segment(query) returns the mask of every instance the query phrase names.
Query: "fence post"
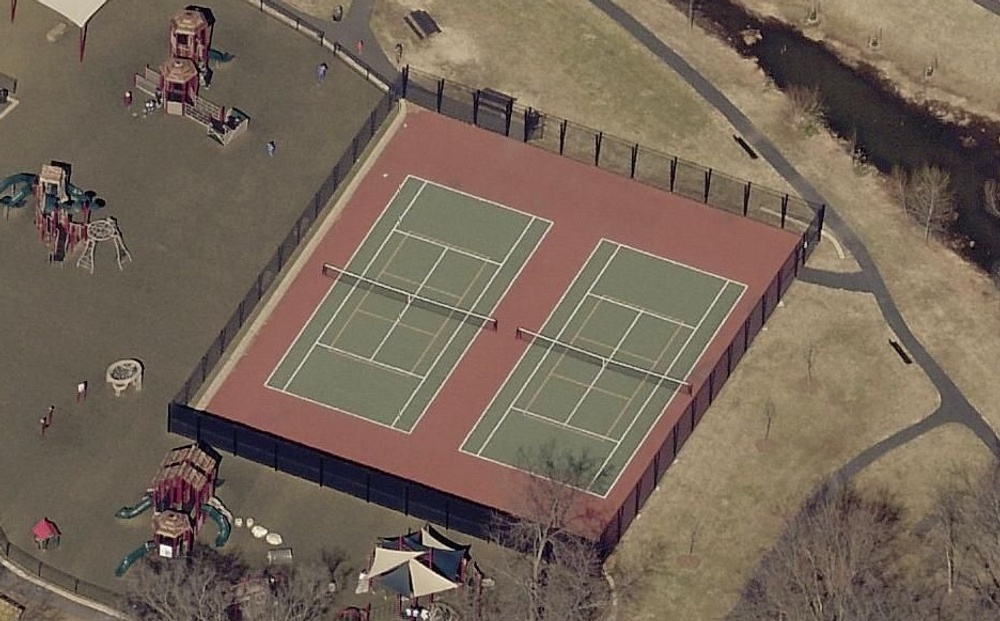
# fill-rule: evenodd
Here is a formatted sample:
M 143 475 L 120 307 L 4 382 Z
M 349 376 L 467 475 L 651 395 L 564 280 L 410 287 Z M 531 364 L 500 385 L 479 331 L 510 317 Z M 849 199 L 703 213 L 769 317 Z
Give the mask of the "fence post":
M 670 166 L 669 190 L 672 194 L 674 192 L 678 162 L 677 156 L 675 156 L 671 159 Z
M 630 176 L 631 179 L 634 179 L 637 166 L 637 161 L 639 149 L 639 144 L 635 143 L 632 148 L 631 153 Z
M 743 215 L 745 218 L 748 214 L 749 208 L 749 204 L 751 193 L 752 181 L 746 181 L 744 186 L 743 207 Z
M 481 89 L 477 89 L 473 91 L 473 125 L 478 127 L 478 120 L 479 108 L 481 93 Z
M 562 155 L 564 154 L 565 142 L 567 130 L 568 122 L 566 119 L 562 119 L 560 126 L 559 147 L 559 154 Z
M 821 235 L 823 230 L 825 214 L 826 205 L 825 204 L 821 204 L 818 215 L 817 229 L 816 238 L 817 242 L 821 239 Z
M 506 105 L 505 128 L 505 136 L 510 138 L 510 134 L 514 109 L 513 99 L 508 99 Z
M 408 64 L 404 66 L 401 75 L 401 98 L 406 100 L 407 95 L 409 76 L 409 72 L 410 68 Z
M 601 147 L 603 139 L 603 132 L 599 130 L 595 136 L 595 148 L 594 165 L 599 167 L 599 163 L 600 157 Z
M 442 78 L 438 80 L 437 86 L 436 105 L 436 112 L 440 114 L 442 109 L 443 95 L 445 84 L 445 80 Z
M 526 143 L 529 141 L 530 128 L 529 125 L 529 119 L 532 118 L 533 109 L 529 107 L 525 109 L 523 117 L 523 142 Z
M 786 224 L 788 201 L 789 203 L 789 196 L 787 193 L 783 195 L 781 202 L 781 228 L 784 229 Z
M 703 202 L 707 204 L 709 197 L 712 178 L 713 168 L 707 168 L 704 174 Z

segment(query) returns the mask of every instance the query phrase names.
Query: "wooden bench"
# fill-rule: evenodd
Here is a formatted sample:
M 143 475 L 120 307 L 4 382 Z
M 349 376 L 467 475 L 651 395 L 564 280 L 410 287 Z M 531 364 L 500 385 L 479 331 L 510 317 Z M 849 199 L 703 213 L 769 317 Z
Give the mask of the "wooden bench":
M 404 18 L 405 23 L 410 27 L 420 40 L 433 35 L 442 31 L 435 21 L 425 10 L 415 10 L 406 15 Z

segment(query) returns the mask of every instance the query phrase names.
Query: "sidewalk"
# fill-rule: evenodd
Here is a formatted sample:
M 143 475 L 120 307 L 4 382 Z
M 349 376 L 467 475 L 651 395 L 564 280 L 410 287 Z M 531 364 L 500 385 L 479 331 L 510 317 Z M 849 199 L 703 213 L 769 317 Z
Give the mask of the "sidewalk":
M 336 41 L 353 54 L 358 56 L 375 71 L 391 80 L 399 71 L 381 49 L 370 26 L 370 22 L 374 7 L 374 0 L 354 0 L 340 22 L 336 22 L 330 17 L 319 18 L 305 13 L 293 6 L 281 0 L 266 0 L 266 2 L 277 6 L 317 29 L 323 31 L 328 40 Z M 357 43 L 363 41 L 363 47 L 359 55 Z

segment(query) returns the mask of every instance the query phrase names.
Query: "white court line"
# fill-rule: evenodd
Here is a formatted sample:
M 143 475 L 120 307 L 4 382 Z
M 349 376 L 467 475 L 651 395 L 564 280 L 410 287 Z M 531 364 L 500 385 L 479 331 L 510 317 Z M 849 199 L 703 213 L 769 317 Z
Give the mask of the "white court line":
M 593 287 L 616 257 L 620 248 L 616 246 L 612 253 L 602 266 L 599 272 L 589 284 L 587 290 L 578 302 L 571 313 L 560 328 L 555 338 L 557 341 L 572 322 Z M 521 397 L 553 350 L 550 346 L 536 364 L 508 407 L 508 411 L 515 406 Z M 481 453 L 488 445 L 494 435 L 506 419 L 507 412 L 505 412 L 486 438 L 477 455 Z M 573 288 L 576 283 L 575 278 L 564 294 Z M 589 264 L 585 263 L 581 270 Z M 548 318 L 543 327 L 548 323 Z
M 410 429 L 415 428 L 441 389 L 450 377 L 453 371 L 457 368 L 468 349 L 477 338 L 473 337 L 469 341 L 459 357 L 448 372 L 443 380 L 438 386 Z M 457 325 L 448 339 L 431 364 L 427 374 L 429 376 L 451 344 L 461 330 L 461 326 Z M 502 270 L 502 267 L 497 267 L 484 287 L 471 305 L 471 309 L 476 309 L 479 303 L 492 286 L 496 278 Z M 520 244 L 536 218 L 532 218 L 522 230 L 515 243 L 508 249 L 501 266 L 507 263 L 514 251 Z M 393 426 L 397 423 L 424 383 L 422 382 L 414 389 L 410 396 L 393 421 Z M 491 314 L 503 297 L 500 297 L 487 314 Z M 525 260 L 518 271 L 518 275 L 528 261 Z M 512 279 L 505 290 L 504 295 L 512 283 Z
M 642 314 L 648 315 L 661 320 L 688 328 L 693 330 L 694 326 L 682 321 L 633 304 L 628 303 L 607 295 L 590 293 L 590 295 L 600 300 L 614 304 Z
M 698 333 L 705 320 L 711 313 L 723 293 L 729 284 L 733 284 L 743 287 L 741 293 L 746 290 L 745 286 L 728 280 L 720 289 L 707 310 L 703 313 L 696 326 L 667 368 L 667 374 L 670 374 L 679 359 L 686 351 L 694 335 Z M 645 442 L 662 413 L 667 410 L 679 391 L 675 389 L 672 393 L 656 418 L 648 427 L 640 442 L 635 447 L 609 487 L 609 491 L 614 488 L 622 474 L 639 449 Z M 722 325 L 727 321 L 730 314 L 737 304 L 739 299 L 731 305 L 727 314 L 692 363 L 690 367 L 683 375 L 684 379 L 688 380 L 690 373 L 696 366 L 707 347 L 711 344 Z M 643 403 L 639 410 L 624 432 L 621 437 L 623 441 L 642 416 L 662 382 L 658 381 Z M 608 455 L 588 487 L 593 485 L 604 470 L 621 444 L 613 452 Z M 695 396 L 692 385 L 692 401 Z
M 567 419 L 565 420 L 565 424 L 569 425 L 582 404 L 592 391 L 601 377 L 608 368 L 603 364 L 584 393 L 578 400 Z M 622 345 L 634 328 L 638 321 L 642 316 L 642 312 L 636 312 L 632 321 L 625 332 L 621 336 L 608 357 L 613 362 L 615 354 L 620 350 Z
M 513 407 L 509 410 L 543 422 L 557 427 L 566 430 L 614 444 L 617 444 L 617 440 L 603 435 L 580 428 L 537 414 L 525 409 L 516 407 Z
M 355 413 L 339 406 L 335 406 L 297 393 L 274 387 L 269 387 L 269 389 L 289 397 L 301 400 L 308 403 L 333 411 L 345 414 L 364 421 L 389 429 L 396 430 L 387 424 L 366 416 Z
M 415 378 L 422 380 L 424 377 L 416 373 L 375 360 L 371 359 L 365 357 L 349 351 L 340 349 L 334 346 L 321 343 L 317 343 L 317 347 L 336 354 L 367 364 L 398 374 Z
M 391 325 L 372 354 L 369 359 L 374 361 L 384 345 L 388 340 L 400 323 L 407 310 L 411 308 L 413 298 L 408 298 L 406 304 L 402 307 Z M 439 255 L 414 292 L 415 295 L 419 295 L 421 290 L 430 278 L 448 252 L 447 248 L 442 248 Z
M 720 275 L 671 259 L 654 254 L 653 253 L 611 240 L 606 240 L 634 252 L 664 262 L 680 266 L 695 272 L 720 280 L 727 282 L 731 282 L 735 284 L 743 284 Z
M 551 225 L 551 221 L 529 213 L 516 209 L 504 204 L 451 187 L 437 182 L 413 175 L 408 175 L 408 178 L 412 178 L 422 182 L 426 185 L 434 186 L 476 200 L 476 201 L 517 213 L 527 218 L 541 220 L 547 222 Z
M 483 447 L 476 453 L 465 451 L 464 447 L 472 434 L 479 426 L 498 398 L 501 391 L 509 382 L 515 370 L 519 367 L 530 350 L 530 347 L 526 347 L 516 363 L 511 368 L 501 385 L 501 389 L 494 393 L 487 407 L 482 411 L 478 420 L 470 428 L 465 437 L 459 445 L 459 451 L 468 454 L 478 456 Z M 552 309 L 542 325 L 546 325 L 572 289 L 575 283 L 596 254 L 602 244 L 598 243 L 593 248 L 587 258 L 581 265 L 573 279 L 563 292 L 556 304 Z M 506 411 L 497 425 L 501 424 L 506 415 Z
M 297 374 L 305 364 L 320 341 L 345 306 L 358 290 L 358 287 L 352 287 L 333 313 L 324 324 L 324 326 L 307 352 L 300 361 L 283 387 L 286 390 Z M 404 209 L 403 214 L 399 216 L 391 229 L 385 237 L 371 258 L 360 273 L 366 276 L 368 271 L 382 252 L 388 242 L 392 238 L 398 224 L 416 201 L 422 192 L 425 186 L 421 186 Z M 320 306 L 324 303 L 336 286 L 337 282 L 335 280 Z M 368 239 L 368 235 L 358 246 L 358 250 L 365 245 Z M 381 221 L 381 217 L 376 221 L 376 225 Z
M 280 389 L 276 387 L 272 387 L 270 383 L 277 372 L 283 365 L 286 359 L 301 337 L 304 332 L 311 324 L 333 291 L 336 284 L 335 280 L 321 302 L 314 308 L 306 322 L 302 326 L 267 378 L 264 383 L 265 387 L 284 392 L 287 387 L 288 382 Z M 401 182 L 372 225 L 365 237 L 352 254 L 347 265 L 354 261 L 364 244 L 394 203 L 408 180 L 408 178 Z M 300 361 L 298 369 L 303 365 Z M 304 357 L 308 356 L 308 352 Z
M 406 230 L 398 229 L 397 233 L 426 243 L 441 248 L 487 263 L 501 267 L 502 263 L 492 258 L 461 247 L 450 244 L 421 234 Z

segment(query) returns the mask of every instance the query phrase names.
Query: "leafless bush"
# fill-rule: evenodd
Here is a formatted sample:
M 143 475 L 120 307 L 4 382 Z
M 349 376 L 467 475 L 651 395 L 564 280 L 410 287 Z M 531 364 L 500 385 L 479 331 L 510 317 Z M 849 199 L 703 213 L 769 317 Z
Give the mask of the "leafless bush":
M 805 87 L 796 85 L 788 88 L 787 93 L 791 115 L 794 122 L 798 127 L 808 132 L 817 131 L 822 120 L 823 110 L 820 92 L 817 87 Z

